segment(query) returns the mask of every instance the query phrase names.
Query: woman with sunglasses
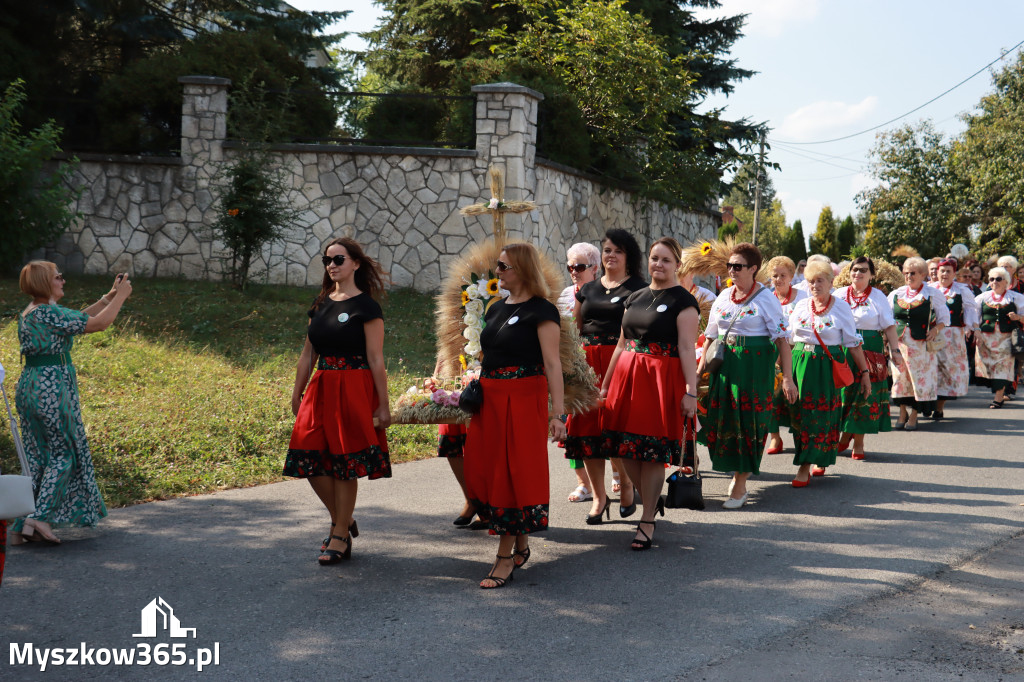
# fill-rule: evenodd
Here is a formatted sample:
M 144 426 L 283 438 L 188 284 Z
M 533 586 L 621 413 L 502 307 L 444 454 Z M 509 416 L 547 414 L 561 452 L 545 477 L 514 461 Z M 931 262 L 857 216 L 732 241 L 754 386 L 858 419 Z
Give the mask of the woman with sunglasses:
M 958 263 L 954 257 L 940 260 L 938 270 L 938 282 L 933 285 L 944 297 L 950 318 L 950 324 L 942 330 L 942 334 L 945 338 L 945 343 L 937 352 L 938 383 L 936 407 L 931 418 L 937 421 L 944 418 L 944 406 L 947 400 L 955 400 L 959 397 L 967 395 L 970 374 L 966 331 L 977 326 L 979 317 L 975 296 L 968 286 L 956 281 Z
M 905 363 L 894 376 L 891 392 L 892 402 L 900 406 L 900 416 L 894 428 L 911 431 L 917 428 L 918 416 L 921 411 L 934 411 L 937 396 L 938 372 L 936 354 L 928 349 L 928 344 L 938 337 L 949 323 L 949 313 L 945 299 L 939 291 L 927 284 L 928 266 L 920 257 L 910 257 L 904 262 L 902 270 L 906 284 L 890 293 L 888 299 L 896 321 L 898 347 Z
M 822 476 L 836 460 L 842 427 L 842 398 L 833 376 L 833 362 L 848 362 L 855 378 L 853 386 L 864 398 L 870 394 L 872 387 L 855 320 L 849 304 L 831 293 L 834 271 L 828 263 L 811 263 L 805 270 L 810 296 L 796 304 L 788 322 L 793 343 L 792 363 L 799 396 L 792 412 L 791 422 L 795 451 L 793 462 L 799 468 L 791 486 L 798 488 L 807 487 L 811 475 Z
M 1011 335 L 1014 328 L 1019 329 L 1024 309 L 1024 295 L 1009 289 L 1010 274 L 1004 267 L 995 267 L 988 272 L 989 289 L 974 299 L 980 310 L 980 325 L 975 337 L 977 346 L 975 364 L 979 384 L 989 386 L 995 396 L 988 408 L 997 410 L 1003 406 L 1006 389 L 1012 386 L 1014 380 L 1015 362 L 1011 350 Z
M 603 381 L 619 339 L 626 300 L 635 292 L 648 285 L 640 275 L 642 256 L 638 244 L 628 232 L 615 228 L 607 232 L 602 243 L 601 260 L 604 270 L 602 277 L 583 286 L 576 295 L 574 317 L 582 336 L 588 364 L 595 370 L 599 383 Z M 591 526 L 601 524 L 604 517 L 610 517 L 610 499 L 604 485 L 605 461 L 610 458 L 620 477 L 619 515 L 624 518 L 632 515 L 636 509 L 634 486 L 622 463 L 608 446 L 603 433 L 610 415 L 607 405 L 600 405 L 585 414 L 572 417 L 569 422 L 565 456 L 583 459 L 592 484 L 593 504 L 584 521 Z
M 384 325 L 382 309 L 378 302 L 384 292 L 384 276 L 379 264 L 365 254 L 359 244 L 350 238 L 337 238 L 328 243 L 322 258 L 325 270 L 322 287 L 310 309 L 306 339 L 298 362 L 292 397 L 292 411 L 296 417 L 284 467 L 283 475 L 307 479 L 330 515 L 330 532 L 321 546 L 320 565 L 332 565 L 352 556 L 352 539 L 359 534 L 353 516 L 360 478 L 377 479 L 392 476 L 385 430 L 390 423 L 387 383 L 383 354 Z
M 806 290 L 793 286 L 793 281 L 796 270 L 796 266 L 791 259 L 785 256 L 775 256 L 765 266 L 765 270 L 770 279 L 772 291 L 782 308 L 784 319 L 788 320 L 796 304 L 809 296 Z M 792 407 L 787 400 L 780 385 L 774 393 L 775 414 L 777 422 L 775 431 L 770 433 L 770 439 L 766 454 L 780 454 L 783 450 L 783 443 L 780 433 L 781 427 L 789 427 Z
M 710 345 L 715 338 L 726 344 L 725 358 L 721 367 L 710 376 L 707 400 L 707 417 L 702 419 L 703 426 L 697 439 L 708 447 L 714 471 L 733 473 L 729 497 L 722 506 L 727 509 L 740 509 L 748 499 L 747 480 L 751 474 L 758 474 L 768 434 L 777 430 L 774 397 L 777 357 L 782 370 L 784 395 L 791 404 L 797 398 L 797 390 L 793 380 L 791 347 L 788 341 L 788 322 L 784 317 L 779 300 L 756 281 L 755 277 L 762 264 L 762 254 L 753 244 L 739 243 L 732 249 L 727 264 L 733 283 L 719 295 L 711 310 L 702 357 L 698 366 L 698 373 L 703 372 Z
M 700 314 L 697 300 L 677 282 L 682 250 L 674 239 L 662 238 L 654 242 L 649 253 L 648 266 L 651 284 L 629 296 L 625 303 L 620 335 L 603 380 L 601 395 L 606 398 L 609 411 L 605 423 L 613 453 L 621 458 L 631 479 L 639 488 L 644 508 L 631 545 L 631 550 L 640 551 L 652 548 L 656 513 L 664 514 L 664 503 L 660 496 L 665 477 L 665 465 L 681 463 L 683 441 L 696 413 L 697 384 L 695 345 Z
M 15 401 L 29 468 L 24 474 L 32 478 L 36 508 L 32 515 L 14 520 L 10 528 L 13 544 L 39 540 L 52 544 L 61 542 L 53 532 L 53 527 L 87 527 L 96 525 L 106 514 L 106 508 L 96 482 L 94 468 L 82 418 L 75 366 L 71 358 L 74 336 L 105 330 L 113 322 L 132 290 L 127 274 L 118 274 L 111 289 L 95 303 L 81 311 L 68 309 L 58 304 L 64 295 L 65 280 L 53 262 L 36 260 L 26 264 L 21 271 L 19 280 L 20 290 L 31 298 L 30 304 L 17 316 L 17 334 L 25 367 L 17 384 Z
M 891 431 L 888 367 L 890 361 L 898 367 L 903 368 L 903 359 L 899 348 L 892 308 L 884 292 L 870 285 L 876 273 L 874 261 L 866 255 L 854 260 L 850 267 L 851 285 L 837 289 L 833 295 L 851 309 L 857 330 L 863 341 L 862 349 L 869 368 L 871 391 L 865 397 L 858 382 L 841 390 L 843 408 L 842 435 L 838 449 L 840 453 L 848 449 L 852 440 L 852 460 L 865 459 L 864 435 L 882 433 Z M 854 358 L 846 353 L 848 363 L 854 366 Z M 890 350 L 887 357 L 885 350 L 886 339 Z
M 580 242 L 569 247 L 566 256 L 566 266 L 572 283 L 561 292 L 557 304 L 562 317 L 573 318 L 577 302 L 576 297 L 584 285 L 595 280 L 599 274 L 600 252 L 595 245 L 585 242 Z M 590 480 L 582 458 L 569 456 L 568 450 L 566 456 L 577 478 L 577 486 L 568 496 L 569 502 L 583 502 L 594 498 Z M 566 423 L 567 431 L 571 439 L 573 417 L 569 416 Z M 560 442 L 559 447 L 566 448 L 566 442 Z
M 530 557 L 529 534 L 548 528 L 549 490 L 547 435 L 556 441 L 565 439 L 565 427 L 559 416 L 565 413 L 559 346 L 561 331 L 559 309 L 547 300 L 549 293 L 537 250 L 528 243 L 511 243 L 501 251 L 496 266 L 500 287 L 510 292 L 507 298 L 492 304 L 485 314 L 485 325 L 480 337 L 482 352 L 481 373 L 482 405 L 472 418 L 465 447 L 465 473 L 468 493 L 476 509 L 488 511 L 490 534 L 500 536 L 496 558 L 489 574 L 479 583 L 482 589 L 502 588 L 513 579 L 513 571 L 525 565 Z

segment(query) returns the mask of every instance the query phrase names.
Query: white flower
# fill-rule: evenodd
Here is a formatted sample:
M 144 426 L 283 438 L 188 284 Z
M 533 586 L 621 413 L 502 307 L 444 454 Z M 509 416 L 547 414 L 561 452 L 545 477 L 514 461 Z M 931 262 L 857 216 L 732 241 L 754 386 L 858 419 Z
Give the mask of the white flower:
M 484 322 L 479 316 L 475 316 L 471 318 L 467 316 L 465 320 L 467 327 L 480 331 L 484 328 Z
M 492 197 L 488 203 L 488 209 L 493 210 L 499 208 L 499 201 L 496 197 Z
M 468 355 L 475 356 L 479 354 L 482 350 L 478 339 L 476 340 L 472 340 L 466 345 L 465 350 Z
M 411 394 L 416 394 L 417 392 L 417 387 L 415 386 L 411 386 L 406 392 L 406 393 Z
M 475 299 L 468 302 L 465 308 L 466 312 L 466 318 L 472 317 L 481 318 L 484 313 L 484 304 L 482 300 Z
M 475 343 L 479 346 L 480 338 L 480 330 L 472 327 L 468 327 L 464 330 L 463 335 L 471 344 Z
M 471 301 L 475 299 L 486 298 L 486 291 L 482 295 L 478 283 L 472 283 L 467 287 L 466 291 Z
M 499 286 L 498 294 L 502 299 L 506 298 L 510 295 L 509 291 L 504 289 Z
M 488 280 L 484 278 L 477 281 L 476 286 L 478 297 L 484 299 L 490 299 L 487 289 Z

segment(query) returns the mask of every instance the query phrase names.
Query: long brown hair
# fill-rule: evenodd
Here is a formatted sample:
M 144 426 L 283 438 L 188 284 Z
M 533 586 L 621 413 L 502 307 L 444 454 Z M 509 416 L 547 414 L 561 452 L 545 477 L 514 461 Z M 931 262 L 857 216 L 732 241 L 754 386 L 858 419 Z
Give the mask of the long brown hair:
M 323 256 L 331 246 L 339 245 L 345 248 L 350 259 L 360 264 L 353 275 L 356 286 L 360 291 L 370 294 L 372 298 L 379 301 L 383 298 L 385 283 L 387 277 L 379 263 L 366 255 L 361 246 L 351 238 L 341 237 L 333 240 L 324 247 Z M 334 290 L 335 284 L 325 268 L 321 291 L 311 306 L 315 310 L 327 299 L 330 292 Z
M 511 266 L 516 270 L 526 290 L 530 297 L 538 296 L 546 298 L 550 294 L 550 290 L 544 277 L 538 252 L 532 244 L 521 242 L 506 244 L 503 248 Z

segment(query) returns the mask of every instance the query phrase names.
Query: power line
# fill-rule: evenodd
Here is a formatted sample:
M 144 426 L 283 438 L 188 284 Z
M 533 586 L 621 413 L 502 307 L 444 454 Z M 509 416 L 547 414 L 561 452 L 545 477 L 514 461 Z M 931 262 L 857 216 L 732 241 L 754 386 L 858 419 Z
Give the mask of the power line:
M 977 71 L 955 85 L 929 100 L 923 104 L 901 115 L 873 127 L 851 134 L 827 140 L 807 142 L 801 142 L 777 140 L 771 140 L 772 143 L 777 143 L 795 145 L 812 145 L 825 144 L 844 140 L 859 136 L 889 125 L 914 113 L 943 97 L 974 78 L 1024 44 L 1023 40 Z
M 783 149 L 780 151 L 784 151 L 802 158 L 808 159 L 815 162 L 820 163 L 850 172 L 861 172 L 861 169 L 855 169 L 842 165 L 834 163 L 824 159 L 817 159 L 806 154 L 792 149 Z
M 818 155 L 822 159 L 812 159 L 812 162 L 819 162 L 823 160 L 828 160 L 835 159 L 860 164 L 864 163 L 864 158 L 852 158 L 840 155 L 836 155 L 828 154 L 808 149 L 806 150 L 799 150 L 801 152 Z M 798 150 L 794 149 L 783 143 L 777 146 L 778 151 L 788 153 L 799 155 Z

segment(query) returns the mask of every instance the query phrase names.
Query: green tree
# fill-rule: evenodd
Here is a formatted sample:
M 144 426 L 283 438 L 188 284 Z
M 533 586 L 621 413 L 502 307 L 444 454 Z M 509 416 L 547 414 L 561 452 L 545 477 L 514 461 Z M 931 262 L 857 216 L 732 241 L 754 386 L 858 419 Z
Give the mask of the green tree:
M 836 238 L 837 242 L 836 250 L 840 258 L 845 258 L 850 254 L 857 242 L 857 227 L 852 216 L 848 215 L 840 224 L 838 229 Z
M 808 255 L 804 232 L 801 220 L 796 220 L 789 232 L 785 254 L 791 258 L 795 263 L 806 259 Z
M 0 225 L 0 270 L 5 271 L 21 263 L 26 253 L 50 242 L 70 227 L 77 215 L 68 208 L 80 193 L 68 185 L 68 177 L 76 161 L 51 167 L 49 162 L 59 150 L 60 129 L 51 121 L 25 133 L 18 117 L 26 97 L 22 81 L 17 80 L 7 86 L 0 101 L 0 212 L 4 217 Z
M 837 241 L 837 226 L 830 206 L 825 205 L 819 215 L 816 231 L 810 238 L 810 252 L 819 253 L 827 256 L 834 261 L 838 261 L 840 257 Z
M 786 217 L 781 201 L 776 199 L 762 211 L 758 227 L 757 240 L 756 244 L 763 253 L 766 259 L 785 253 L 788 242 L 790 231 L 786 224 Z M 752 231 L 754 220 L 754 211 L 743 206 L 734 206 L 734 214 L 744 225 L 743 229 L 737 232 L 736 239 L 740 241 L 749 241 L 753 239 Z
M 732 178 L 729 193 L 722 203 L 725 205 L 742 206 L 752 211 L 755 204 L 755 183 L 758 165 L 756 161 L 752 159 L 742 164 Z M 776 192 L 770 175 L 766 170 L 761 186 L 761 201 L 762 211 L 771 211 L 775 202 Z
M 928 120 L 915 125 L 905 125 L 893 131 L 879 134 L 871 155 L 873 159 L 870 170 L 879 184 L 858 194 L 857 202 L 866 212 L 875 216 L 868 245 L 872 253 L 889 254 L 897 245 L 908 244 L 924 255 L 944 254 L 952 242 L 952 225 L 956 222 L 955 187 L 959 184 L 947 167 L 949 147 Z

